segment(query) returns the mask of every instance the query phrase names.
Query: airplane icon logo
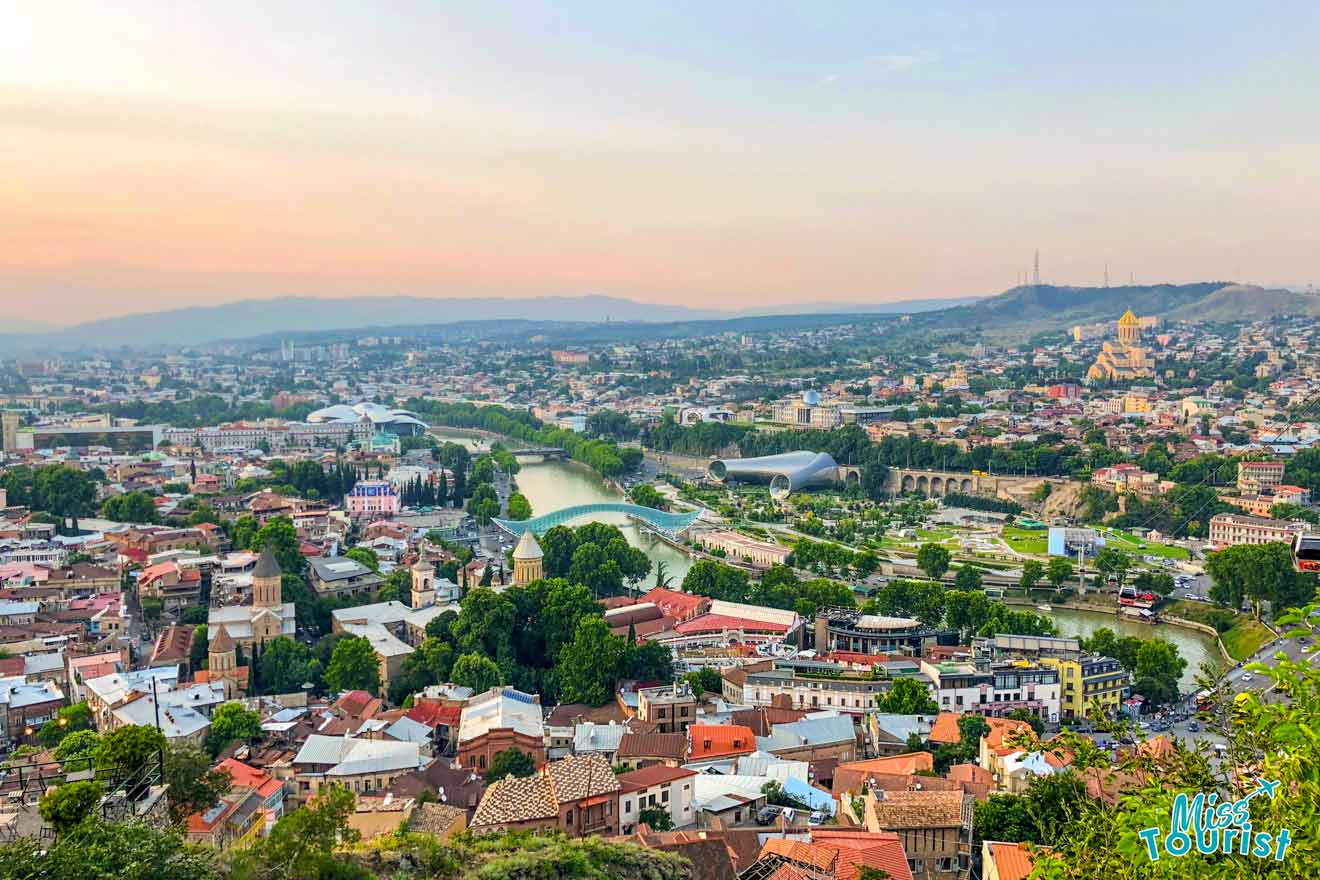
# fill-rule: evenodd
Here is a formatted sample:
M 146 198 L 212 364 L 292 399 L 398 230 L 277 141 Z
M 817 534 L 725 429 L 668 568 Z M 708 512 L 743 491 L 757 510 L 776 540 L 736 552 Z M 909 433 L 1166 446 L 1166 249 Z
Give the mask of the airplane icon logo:
M 1257 793 L 1262 793 L 1266 795 L 1272 800 L 1275 796 L 1276 790 L 1280 784 L 1280 780 L 1269 781 L 1264 779 L 1259 779 Z

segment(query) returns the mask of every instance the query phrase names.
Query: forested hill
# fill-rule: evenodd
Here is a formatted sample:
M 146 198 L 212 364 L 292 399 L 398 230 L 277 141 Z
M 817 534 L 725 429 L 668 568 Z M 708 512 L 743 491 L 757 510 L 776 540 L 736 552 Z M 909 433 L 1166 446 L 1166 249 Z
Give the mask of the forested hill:
M 915 316 L 912 322 L 939 327 L 986 327 L 1048 323 L 1060 326 L 1097 321 L 1114 320 L 1129 308 L 1139 315 L 1159 315 L 1187 309 L 1230 284 L 1216 281 L 1179 285 L 1133 285 L 1113 287 L 1085 287 L 1042 285 L 1020 286 L 972 304 Z

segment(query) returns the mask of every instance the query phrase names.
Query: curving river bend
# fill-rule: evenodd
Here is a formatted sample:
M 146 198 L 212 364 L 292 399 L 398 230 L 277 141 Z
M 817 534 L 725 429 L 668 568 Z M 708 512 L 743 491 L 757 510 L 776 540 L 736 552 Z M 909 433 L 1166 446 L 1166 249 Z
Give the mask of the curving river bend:
M 1089 636 L 1101 627 L 1107 627 L 1119 634 L 1148 638 L 1156 635 L 1173 643 L 1187 663 L 1181 682 L 1184 691 L 1191 689 L 1201 665 L 1208 660 L 1217 662 L 1221 659 L 1213 639 L 1203 633 L 1169 625 L 1154 626 L 1122 619 L 1112 615 L 1056 607 L 1049 615 L 1058 624 L 1061 636 Z M 524 463 L 516 479 L 519 489 L 528 499 L 536 515 L 573 505 L 620 500 L 621 496 L 613 490 L 591 469 L 571 461 Z M 692 564 L 687 556 L 664 542 L 643 534 L 623 515 L 604 515 L 601 520 L 618 525 L 629 542 L 645 551 L 654 563 L 664 561 L 676 587 Z M 458 442 L 476 449 L 472 438 L 438 434 L 440 441 Z

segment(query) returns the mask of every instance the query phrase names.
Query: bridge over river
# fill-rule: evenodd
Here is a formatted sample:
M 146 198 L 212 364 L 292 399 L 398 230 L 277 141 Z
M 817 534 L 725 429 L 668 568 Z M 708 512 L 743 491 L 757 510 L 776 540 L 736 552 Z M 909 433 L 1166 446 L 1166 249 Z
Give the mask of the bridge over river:
M 529 529 L 538 535 L 555 526 L 605 513 L 621 513 L 642 522 L 656 530 L 670 536 L 676 536 L 690 527 L 700 517 L 700 511 L 678 512 L 668 512 L 625 502 L 599 502 L 570 506 L 522 521 L 494 518 L 493 522 L 501 529 L 517 537 Z

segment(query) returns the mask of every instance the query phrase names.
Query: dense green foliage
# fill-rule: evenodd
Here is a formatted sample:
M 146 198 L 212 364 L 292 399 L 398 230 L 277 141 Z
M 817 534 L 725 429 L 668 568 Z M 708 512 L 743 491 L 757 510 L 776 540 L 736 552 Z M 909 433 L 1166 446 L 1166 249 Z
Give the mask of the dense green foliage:
M 897 714 L 935 714 L 939 712 L 939 706 L 931 696 L 928 688 L 918 680 L 910 678 L 900 678 L 893 683 L 889 690 L 876 696 L 876 704 L 879 712 Z

